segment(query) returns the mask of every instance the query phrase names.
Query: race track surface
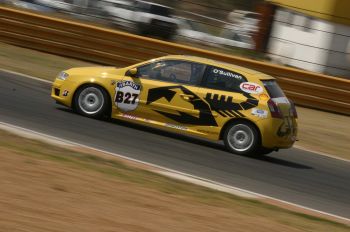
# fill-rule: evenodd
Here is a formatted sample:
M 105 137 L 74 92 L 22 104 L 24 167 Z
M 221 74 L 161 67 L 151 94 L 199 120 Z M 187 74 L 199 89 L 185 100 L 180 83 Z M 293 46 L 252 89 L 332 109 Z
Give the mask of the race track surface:
M 251 158 L 231 154 L 225 151 L 222 144 L 177 135 L 117 121 L 110 122 L 94 120 L 77 115 L 70 110 L 56 104 L 50 97 L 50 84 L 28 79 L 4 72 L 0 72 L 0 121 L 9 123 L 65 139 L 158 165 L 222 183 L 252 191 L 343 217 L 350 218 L 350 162 L 341 161 L 301 150 L 295 149 L 284 150 L 263 158 Z

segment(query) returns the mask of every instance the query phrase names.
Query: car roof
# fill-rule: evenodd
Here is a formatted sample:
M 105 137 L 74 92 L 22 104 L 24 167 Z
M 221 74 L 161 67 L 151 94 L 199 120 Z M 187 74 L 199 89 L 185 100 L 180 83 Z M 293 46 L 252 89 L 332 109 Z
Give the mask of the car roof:
M 259 79 L 275 79 L 273 77 L 258 71 L 233 64 L 215 60 L 195 56 L 183 55 L 168 55 L 170 56 L 165 56 L 158 59 L 170 59 L 183 60 L 201 63 L 208 65 L 218 66 L 232 71 L 237 72 L 243 75 L 250 75 L 248 76 L 252 77 L 256 76 Z

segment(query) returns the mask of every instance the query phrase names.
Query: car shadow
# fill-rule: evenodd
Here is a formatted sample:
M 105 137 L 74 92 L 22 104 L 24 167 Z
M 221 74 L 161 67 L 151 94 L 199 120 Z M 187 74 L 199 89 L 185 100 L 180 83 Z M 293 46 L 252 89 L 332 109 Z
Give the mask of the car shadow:
M 124 127 L 151 133 L 154 134 L 171 138 L 192 144 L 195 144 L 222 151 L 226 153 L 227 155 L 232 156 L 232 155 L 250 159 L 258 160 L 272 164 L 279 165 L 291 168 L 300 169 L 314 169 L 309 166 L 278 158 L 265 155 L 257 156 L 248 156 L 236 154 L 233 154 L 227 151 L 223 143 L 221 142 L 217 142 L 197 137 L 180 134 L 159 129 L 148 126 L 138 124 L 110 118 L 105 118 L 101 121 L 112 124 Z M 58 110 L 77 115 L 74 111 L 68 108 L 60 106 L 56 106 Z
M 282 159 L 278 159 L 280 158 L 273 157 L 266 155 L 264 156 L 256 157 L 252 157 L 255 159 L 267 162 L 278 165 L 285 166 L 290 168 L 301 169 L 314 169 L 310 166 L 301 164 L 295 162 L 289 161 Z

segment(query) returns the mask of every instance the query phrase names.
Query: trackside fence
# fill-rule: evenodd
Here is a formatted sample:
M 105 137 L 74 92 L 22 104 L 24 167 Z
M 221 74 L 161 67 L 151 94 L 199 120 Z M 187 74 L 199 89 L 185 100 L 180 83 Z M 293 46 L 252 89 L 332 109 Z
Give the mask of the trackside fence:
M 313 108 L 350 115 L 350 80 L 304 71 L 272 64 L 205 50 L 130 34 L 97 26 L 85 24 L 58 18 L 0 6 L 0 41 L 11 44 L 56 54 L 90 61 L 108 65 L 129 65 L 141 61 L 169 54 L 182 54 L 199 56 L 222 61 L 254 69 L 276 77 L 278 81 L 289 97 L 298 105 Z

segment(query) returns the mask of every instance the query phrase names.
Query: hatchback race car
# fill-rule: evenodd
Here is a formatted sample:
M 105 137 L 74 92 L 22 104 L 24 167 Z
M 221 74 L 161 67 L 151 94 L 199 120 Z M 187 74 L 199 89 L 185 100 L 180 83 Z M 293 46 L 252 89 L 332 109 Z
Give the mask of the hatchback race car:
M 51 95 L 57 102 L 73 109 L 80 114 L 92 118 L 110 117 L 189 135 L 194 135 L 213 140 L 223 140 L 226 147 L 232 153 L 247 155 L 266 154 L 281 148 L 290 148 L 296 140 L 297 132 L 297 113 L 294 105 L 285 95 L 273 77 L 253 70 L 230 64 L 197 57 L 173 55 L 154 59 L 124 68 L 106 67 L 96 67 L 74 68 L 61 72 L 54 81 Z

